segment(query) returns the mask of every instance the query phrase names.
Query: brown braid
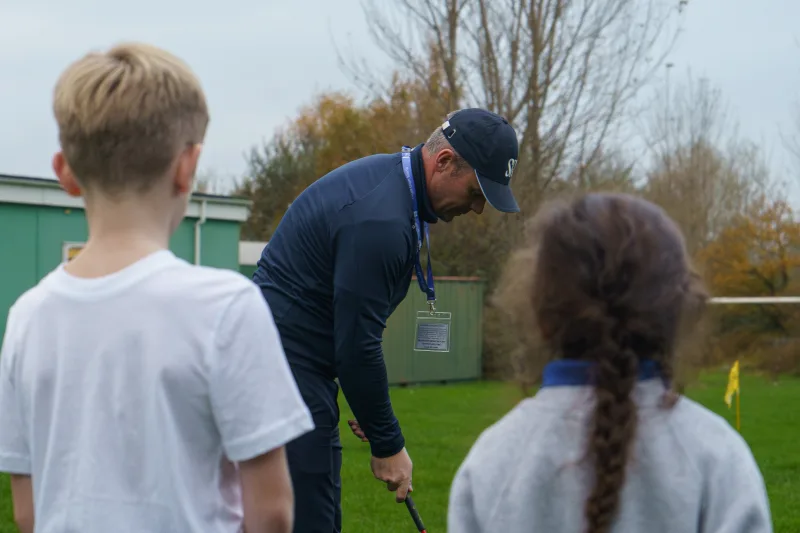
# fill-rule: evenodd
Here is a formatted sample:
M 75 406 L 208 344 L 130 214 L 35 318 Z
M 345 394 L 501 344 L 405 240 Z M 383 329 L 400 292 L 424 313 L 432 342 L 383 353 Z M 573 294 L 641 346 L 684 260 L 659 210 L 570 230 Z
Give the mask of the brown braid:
M 625 472 L 631 445 L 635 434 L 637 422 L 636 407 L 630 395 L 636 383 L 638 370 L 638 357 L 631 351 L 618 345 L 610 338 L 596 354 L 598 364 L 595 379 L 596 406 L 591 425 L 589 456 L 593 460 L 595 475 L 595 484 L 586 504 L 585 512 L 589 533 L 605 533 L 609 531 L 619 503 L 619 494 L 625 480 Z
M 649 358 L 657 363 L 665 386 L 665 406 L 670 407 L 678 398 L 673 387 L 673 357 L 680 327 L 690 303 L 699 312 L 707 299 L 700 279 L 692 273 L 682 237 L 677 227 L 661 209 L 648 202 L 631 196 L 614 194 L 589 194 L 567 203 L 555 203 L 544 207 L 534 220 L 532 246 L 517 253 L 509 264 L 499 287 L 507 313 L 514 315 L 523 328 L 531 323 L 518 318 L 533 315 L 542 339 L 556 357 L 586 360 L 595 363 L 593 378 L 596 404 L 589 429 L 587 456 L 594 468 L 594 483 L 584 509 L 588 533 L 608 533 L 617 515 L 628 462 L 636 436 L 637 408 L 632 398 L 641 361 Z M 519 268 L 534 261 L 533 268 Z

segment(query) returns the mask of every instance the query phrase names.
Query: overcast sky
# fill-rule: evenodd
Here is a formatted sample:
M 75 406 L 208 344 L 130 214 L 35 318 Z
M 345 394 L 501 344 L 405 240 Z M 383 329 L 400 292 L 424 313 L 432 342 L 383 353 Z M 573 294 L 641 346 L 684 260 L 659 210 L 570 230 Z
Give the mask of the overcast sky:
M 380 67 L 390 67 L 382 53 L 373 46 L 358 0 L 229 0 L 214 3 L 183 0 L 142 0 L 122 3 L 105 0 L 0 0 L 0 172 L 51 178 L 50 159 L 58 144 L 50 106 L 52 87 L 63 67 L 90 49 L 107 47 L 120 40 L 145 40 L 164 47 L 185 59 L 202 79 L 213 115 L 201 167 L 222 175 L 240 175 L 245 169 L 243 154 L 297 114 L 298 109 L 321 90 L 354 88 L 339 68 L 333 43 L 357 51 Z M 740 122 L 740 133 L 763 144 L 774 170 L 795 181 L 800 169 L 791 166 L 778 132 L 792 128 L 791 115 L 800 103 L 800 4 L 781 0 L 689 0 L 683 34 L 669 60 L 674 64 L 673 81 L 691 69 L 694 76 L 706 76 L 722 90 L 732 117 Z M 800 206 L 800 187 L 794 186 L 793 198 Z

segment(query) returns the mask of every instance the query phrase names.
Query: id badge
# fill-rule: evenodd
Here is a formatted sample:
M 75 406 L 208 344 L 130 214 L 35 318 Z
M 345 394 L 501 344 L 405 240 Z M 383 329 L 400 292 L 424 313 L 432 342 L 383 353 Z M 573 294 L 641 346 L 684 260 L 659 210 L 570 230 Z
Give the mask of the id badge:
M 416 319 L 416 330 L 414 351 L 423 352 L 440 352 L 445 353 L 450 351 L 450 336 L 451 316 L 451 312 L 440 312 L 418 311 Z

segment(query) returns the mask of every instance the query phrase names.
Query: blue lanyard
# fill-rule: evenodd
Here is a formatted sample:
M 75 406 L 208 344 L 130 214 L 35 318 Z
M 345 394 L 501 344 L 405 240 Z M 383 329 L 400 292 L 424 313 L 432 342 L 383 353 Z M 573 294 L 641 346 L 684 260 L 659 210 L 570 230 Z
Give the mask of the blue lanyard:
M 565 386 L 579 386 L 592 384 L 592 373 L 595 363 L 587 361 L 571 359 L 561 359 L 552 361 L 545 366 L 542 378 L 542 387 Z M 659 367 L 655 360 L 640 360 L 638 380 L 642 381 L 656 378 L 660 376 Z
M 402 149 L 402 166 L 409 188 L 412 200 L 413 208 L 414 222 L 413 226 L 416 232 L 417 236 L 416 258 L 415 265 L 416 276 L 422 292 L 426 294 L 431 314 L 435 312 L 435 297 L 434 282 L 430 254 L 430 241 L 428 224 L 422 221 L 420 216 L 415 184 L 411 167 L 411 148 L 405 145 Z M 422 233 L 424 229 L 427 252 L 427 281 L 423 274 L 420 259 L 420 253 L 422 245 Z

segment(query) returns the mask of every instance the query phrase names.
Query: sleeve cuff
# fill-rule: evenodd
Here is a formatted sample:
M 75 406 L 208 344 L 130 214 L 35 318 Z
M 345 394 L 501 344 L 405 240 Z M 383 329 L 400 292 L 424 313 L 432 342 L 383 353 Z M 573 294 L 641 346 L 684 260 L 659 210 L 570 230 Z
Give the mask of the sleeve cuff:
M 31 475 L 31 467 L 30 460 L 26 457 L 16 454 L 0 453 L 0 471 L 8 474 L 25 475 Z
M 393 456 L 402 451 L 405 446 L 404 436 L 401 434 L 396 437 L 389 440 L 377 442 L 377 443 L 370 440 L 371 453 L 373 457 L 379 458 L 387 458 Z
M 265 430 L 235 440 L 226 444 L 225 449 L 227 458 L 233 462 L 242 462 L 256 457 L 278 448 L 314 429 L 314 423 L 308 410 L 303 409 L 290 418 Z

